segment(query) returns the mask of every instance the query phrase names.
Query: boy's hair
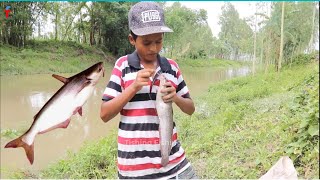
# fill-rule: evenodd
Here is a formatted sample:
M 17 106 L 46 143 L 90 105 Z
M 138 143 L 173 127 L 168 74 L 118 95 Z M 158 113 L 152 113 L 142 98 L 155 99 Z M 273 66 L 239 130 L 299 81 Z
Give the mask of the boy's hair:
M 135 42 L 138 36 L 131 31 L 130 32 L 130 33 L 133 38 Z

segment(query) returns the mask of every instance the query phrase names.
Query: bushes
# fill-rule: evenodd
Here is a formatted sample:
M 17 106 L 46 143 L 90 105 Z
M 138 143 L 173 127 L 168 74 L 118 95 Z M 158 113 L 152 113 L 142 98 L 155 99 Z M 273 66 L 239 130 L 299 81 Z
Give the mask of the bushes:
M 311 62 L 316 60 L 319 61 L 319 53 L 318 51 L 310 54 L 300 54 L 292 58 L 291 63 L 292 61 L 292 65 L 302 65 L 306 64 L 311 63 Z
M 294 161 L 295 166 L 299 168 L 305 175 L 308 173 L 305 169 L 314 169 L 319 167 L 314 167 L 313 163 L 319 161 L 319 74 L 318 72 L 312 75 L 311 75 L 304 80 L 301 86 L 300 92 L 295 98 L 293 103 L 290 109 L 290 117 L 296 120 L 295 124 L 296 128 L 293 129 L 294 136 L 291 141 L 292 142 L 286 146 L 286 152 L 290 154 Z

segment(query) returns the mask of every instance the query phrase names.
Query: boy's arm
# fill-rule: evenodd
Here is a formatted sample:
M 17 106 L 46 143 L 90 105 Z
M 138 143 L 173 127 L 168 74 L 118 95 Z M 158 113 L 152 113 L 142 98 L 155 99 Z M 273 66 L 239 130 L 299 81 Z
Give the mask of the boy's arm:
M 101 107 L 100 115 L 101 119 L 105 122 L 107 122 L 116 116 L 122 109 L 134 96 L 142 87 L 148 85 L 149 79 L 149 78 L 154 72 L 154 70 L 150 69 L 145 69 L 138 71 L 136 79 L 133 83 L 120 94 L 111 100 L 102 102 Z
M 189 115 L 192 115 L 194 113 L 195 109 L 195 107 L 192 99 L 188 98 L 186 98 L 179 96 L 175 95 L 175 99 L 174 97 L 173 102 L 175 102 L 178 107 L 185 113 Z

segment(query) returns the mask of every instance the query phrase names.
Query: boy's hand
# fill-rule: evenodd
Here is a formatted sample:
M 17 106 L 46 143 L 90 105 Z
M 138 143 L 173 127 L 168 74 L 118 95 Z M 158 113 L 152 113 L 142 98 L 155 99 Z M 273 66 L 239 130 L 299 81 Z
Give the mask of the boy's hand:
M 141 90 L 143 86 L 145 86 L 149 84 L 150 77 L 153 76 L 153 75 L 155 71 L 154 69 L 143 69 L 139 71 L 138 72 L 136 78 L 132 85 L 133 85 L 134 89 L 137 91 Z
M 166 102 L 175 102 L 175 101 L 177 97 L 176 92 L 176 88 L 173 86 L 172 85 L 170 82 L 166 82 L 165 84 L 166 88 L 162 89 L 161 92 L 163 93 L 167 93 L 167 95 L 165 95 L 162 97 L 164 101 L 164 102 L 168 103 Z

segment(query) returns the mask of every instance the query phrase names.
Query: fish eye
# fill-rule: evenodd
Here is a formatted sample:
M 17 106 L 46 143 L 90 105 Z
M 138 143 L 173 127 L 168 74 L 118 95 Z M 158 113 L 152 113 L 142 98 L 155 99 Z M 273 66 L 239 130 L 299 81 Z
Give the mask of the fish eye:
M 99 73 L 102 69 L 100 66 L 98 70 L 99 70 Z

